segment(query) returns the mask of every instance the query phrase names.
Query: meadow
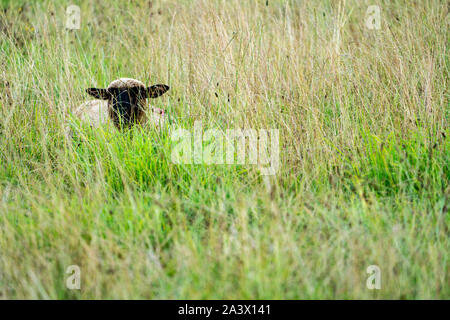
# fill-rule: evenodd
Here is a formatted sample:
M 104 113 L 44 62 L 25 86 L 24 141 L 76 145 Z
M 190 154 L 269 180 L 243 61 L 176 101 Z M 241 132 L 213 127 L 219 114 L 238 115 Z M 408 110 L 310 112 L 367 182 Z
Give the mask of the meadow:
M 0 299 L 449 299 L 450 150 L 449 107 L 449 25 L 448 2 L 435 0 L 313 1 L 280 0 L 248 1 L 229 0 L 43 1 L 1 0 L 0 24 Z M 91 98 L 84 92 L 87 87 L 105 87 L 117 77 L 137 78 L 146 84 L 167 83 L 170 92 L 150 103 L 168 112 L 172 126 L 190 130 L 199 119 L 205 129 L 249 128 L 279 131 L 279 167 L 275 175 L 263 176 L 254 164 L 175 164 L 170 157 L 174 146 L 169 127 L 158 131 L 148 125 L 121 132 L 108 126 L 93 129 L 75 120 L 72 113 L 79 104 Z M 380 7 L 381 28 L 368 28 L 365 14 L 371 4 Z M 377 265 L 381 273 L 381 289 L 367 288 L 367 267 Z M 67 28 L 67 6 L 80 6 L 80 29 Z M 81 274 L 80 289 L 67 288 L 68 267 L 78 265 Z M 77 130 L 72 140 L 65 137 L 67 123 Z

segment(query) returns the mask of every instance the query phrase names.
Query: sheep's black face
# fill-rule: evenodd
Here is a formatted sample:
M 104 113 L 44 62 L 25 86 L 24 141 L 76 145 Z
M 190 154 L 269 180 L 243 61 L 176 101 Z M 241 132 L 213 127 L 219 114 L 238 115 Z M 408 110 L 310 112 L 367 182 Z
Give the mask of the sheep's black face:
M 155 98 L 165 93 L 170 88 L 165 85 L 159 84 L 148 87 L 114 88 L 103 89 L 93 88 L 87 89 L 87 93 L 99 99 L 108 100 L 110 107 L 110 115 L 115 124 L 119 127 L 128 126 L 139 121 L 144 113 L 143 108 L 146 98 Z
M 146 97 L 145 92 L 142 92 L 137 88 L 124 89 L 120 88 L 112 88 L 108 90 L 110 93 L 110 98 L 112 110 L 116 115 L 117 119 L 123 124 L 130 124 L 135 122 L 138 118 L 139 114 L 139 110 L 143 107 L 142 105 Z

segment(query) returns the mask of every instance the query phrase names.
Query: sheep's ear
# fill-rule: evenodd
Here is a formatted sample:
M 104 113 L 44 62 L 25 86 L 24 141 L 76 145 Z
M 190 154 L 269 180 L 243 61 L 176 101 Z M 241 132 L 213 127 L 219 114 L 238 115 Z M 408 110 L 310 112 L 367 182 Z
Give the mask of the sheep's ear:
M 145 91 L 146 91 L 146 95 L 145 96 L 149 98 L 154 98 L 158 97 L 162 95 L 169 90 L 170 87 L 166 85 L 162 84 L 157 84 L 146 88 Z
M 90 88 L 86 89 L 86 91 L 88 94 L 98 99 L 106 100 L 109 99 L 110 95 L 107 89 L 99 88 Z

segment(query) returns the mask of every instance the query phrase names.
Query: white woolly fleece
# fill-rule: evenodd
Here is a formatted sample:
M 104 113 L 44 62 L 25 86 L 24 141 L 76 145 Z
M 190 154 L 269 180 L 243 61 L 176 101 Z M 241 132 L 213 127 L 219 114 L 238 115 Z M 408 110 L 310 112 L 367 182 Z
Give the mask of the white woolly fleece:
M 138 80 L 131 78 L 120 78 L 113 81 L 109 84 L 108 89 L 113 88 L 125 88 L 140 87 L 144 87 L 145 89 L 145 84 Z

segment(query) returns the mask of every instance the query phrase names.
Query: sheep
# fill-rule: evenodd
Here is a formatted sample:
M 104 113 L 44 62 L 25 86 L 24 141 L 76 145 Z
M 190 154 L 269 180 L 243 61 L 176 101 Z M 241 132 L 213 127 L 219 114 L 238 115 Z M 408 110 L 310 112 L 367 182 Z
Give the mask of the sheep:
M 159 84 L 147 87 L 141 81 L 130 78 L 121 78 L 111 82 L 107 88 L 90 88 L 86 89 L 87 93 L 97 99 L 85 102 L 75 110 L 75 116 L 91 124 L 94 128 L 110 121 L 120 130 L 129 128 L 136 124 L 142 124 L 148 122 L 152 122 L 155 127 L 161 127 L 166 121 L 166 115 L 163 109 L 152 107 L 149 116 L 146 112 L 145 107 L 146 98 L 155 98 L 160 96 L 169 90 L 169 86 L 163 84 Z

